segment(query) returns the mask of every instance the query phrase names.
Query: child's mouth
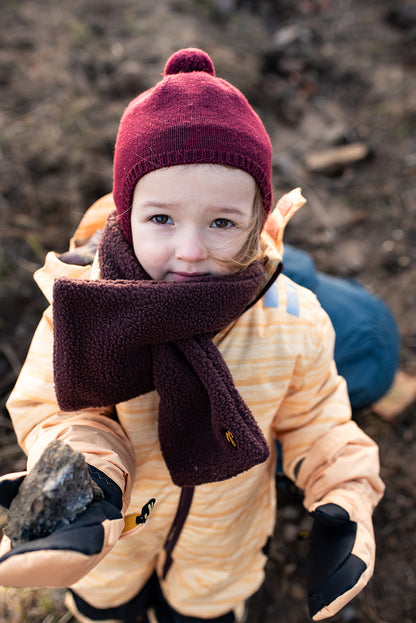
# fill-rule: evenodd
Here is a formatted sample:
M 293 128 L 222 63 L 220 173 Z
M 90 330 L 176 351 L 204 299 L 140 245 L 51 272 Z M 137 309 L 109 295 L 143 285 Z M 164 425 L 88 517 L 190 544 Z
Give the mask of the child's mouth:
M 192 273 L 184 272 L 172 272 L 170 273 L 169 274 L 169 280 L 174 281 L 182 281 L 191 280 L 202 277 L 203 276 L 207 276 L 208 274 L 209 273 L 195 272 L 190 272 Z

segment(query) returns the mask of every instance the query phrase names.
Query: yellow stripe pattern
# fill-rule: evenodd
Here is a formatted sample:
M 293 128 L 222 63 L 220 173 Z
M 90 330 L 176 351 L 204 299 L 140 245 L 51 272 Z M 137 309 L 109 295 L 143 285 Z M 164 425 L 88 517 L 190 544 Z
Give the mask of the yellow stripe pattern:
M 265 560 L 262 549 L 273 530 L 275 515 L 275 437 L 282 443 L 285 471 L 292 479 L 297 464 L 306 456 L 313 442 L 333 427 L 348 421 L 351 414 L 344 380 L 337 375 L 333 359 L 334 332 L 329 320 L 312 293 L 298 286 L 283 275 L 278 278 L 271 293 L 213 339 L 232 373 L 237 388 L 254 415 L 271 448 L 271 458 L 265 463 L 227 481 L 197 486 L 188 519 L 173 553 L 174 562 L 162 586 L 168 601 L 181 613 L 201 617 L 213 617 L 224 613 L 243 601 L 261 585 Z M 135 595 L 155 569 L 160 573 L 164 562 L 163 546 L 177 508 L 180 491 L 171 481 L 161 454 L 157 431 L 158 396 L 155 391 L 116 406 L 117 420 L 109 418 L 110 410 L 91 409 L 75 413 L 61 413 L 57 406 L 53 387 L 52 358 L 53 344 L 50 308 L 45 314 L 34 337 L 28 357 L 8 405 L 18 437 L 32 464 L 50 439 L 59 437 L 85 453 L 89 461 L 104 471 L 125 489 L 126 526 L 122 537 L 104 560 L 73 588 L 95 607 L 106 608 L 122 604 Z M 89 270 L 61 264 L 54 254 L 49 254 L 46 265 L 36 277 L 49 297 L 52 280 L 57 274 L 86 278 Z M 153 498 L 157 501 L 144 526 L 135 523 L 144 505 Z

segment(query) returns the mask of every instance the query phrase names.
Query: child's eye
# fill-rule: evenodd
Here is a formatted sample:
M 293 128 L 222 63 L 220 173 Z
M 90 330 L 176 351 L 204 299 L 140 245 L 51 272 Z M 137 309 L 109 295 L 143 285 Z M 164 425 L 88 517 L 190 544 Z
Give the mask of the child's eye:
M 150 220 L 157 224 L 161 224 L 162 225 L 170 223 L 172 223 L 172 221 L 170 217 L 166 215 L 161 214 L 159 215 L 154 215 Z
M 218 218 L 213 221 L 211 227 L 218 228 L 224 228 L 222 229 L 229 228 L 235 226 L 235 224 L 230 220 L 226 218 Z

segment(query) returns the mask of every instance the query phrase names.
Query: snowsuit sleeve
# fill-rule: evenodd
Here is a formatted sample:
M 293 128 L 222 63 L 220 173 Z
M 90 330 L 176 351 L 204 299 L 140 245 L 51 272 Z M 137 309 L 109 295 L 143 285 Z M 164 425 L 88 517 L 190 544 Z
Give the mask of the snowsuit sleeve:
M 77 412 L 61 412 L 57 404 L 54 390 L 53 373 L 53 332 L 51 306 L 44 313 L 35 333 L 25 362 L 14 389 L 9 398 L 7 405 L 15 430 L 19 444 L 28 457 L 28 471 L 34 465 L 47 445 L 54 439 L 58 439 L 66 443 L 83 454 L 87 463 L 94 466 L 109 476 L 123 490 L 123 511 L 128 506 L 135 469 L 134 453 L 129 440 L 122 428 L 115 418 L 113 408 L 100 408 L 88 409 Z
M 49 252 L 46 258 L 45 265 L 34 274 L 35 280 L 51 305 L 46 309 L 34 335 L 27 357 L 16 384 L 6 405 L 10 414 L 19 444 L 28 457 L 28 471 L 33 466 L 49 443 L 58 438 L 83 454 L 87 463 L 97 468 L 109 476 L 123 491 L 123 512 L 128 506 L 136 468 L 134 450 L 125 432 L 117 420 L 114 408 L 91 408 L 76 412 L 64 412 L 59 409 L 55 395 L 53 375 L 53 348 L 52 293 L 55 278 L 65 276 L 71 278 L 91 278 L 91 265 L 64 264 L 55 253 Z M 101 230 L 109 213 L 115 208 L 111 195 L 106 195 L 100 199 L 87 210 L 80 222 L 70 242 L 70 252 L 90 242 L 93 236 Z
M 304 506 L 311 513 L 319 507 L 335 509 L 339 506 L 347 512 L 350 525 L 357 527 L 350 555 L 363 566 L 358 576 L 344 585 L 342 580 L 331 597 L 322 596 L 335 577 L 328 576 L 317 592 L 313 589 L 313 599 L 319 596 L 318 612 L 313 606 L 314 621 L 332 616 L 364 587 L 373 574 L 375 559 L 375 543 L 372 521 L 373 510 L 383 494 L 384 486 L 379 475 L 378 446 L 352 421 L 345 381 L 337 373 L 333 359 L 334 331 L 324 311 L 316 307 L 309 310 L 310 329 L 305 335 L 304 348 L 297 359 L 289 389 L 280 409 L 274 425 L 275 432 L 282 444 L 284 469 L 288 475 L 304 493 Z M 309 576 L 313 578 L 320 570 L 310 567 Z M 327 551 L 322 551 L 321 562 L 327 555 Z
M 312 299 L 312 305 L 307 301 L 305 314 L 311 327 L 307 333 L 302 354 L 297 359 L 289 389 L 274 422 L 274 431 L 282 445 L 284 471 L 305 493 L 304 506 L 310 511 L 318 505 L 331 501 L 349 510 L 358 506 L 370 514 L 382 496 L 384 487 L 379 475 L 378 447 L 351 419 L 351 412 L 345 380 L 337 374 L 333 357 L 334 341 L 334 330 L 326 313 Z

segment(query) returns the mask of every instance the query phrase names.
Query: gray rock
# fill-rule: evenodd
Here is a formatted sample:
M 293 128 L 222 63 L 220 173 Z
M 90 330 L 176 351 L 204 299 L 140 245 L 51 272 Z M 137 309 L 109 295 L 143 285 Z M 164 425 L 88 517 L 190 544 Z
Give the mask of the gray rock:
M 51 534 L 56 528 L 73 522 L 84 512 L 93 501 L 103 499 L 103 493 L 99 486 L 92 480 L 83 456 L 67 445 L 59 441 L 54 441 L 49 444 L 38 461 L 22 483 L 16 496 L 11 503 L 4 529 L 5 534 L 10 538 L 13 546 Z

